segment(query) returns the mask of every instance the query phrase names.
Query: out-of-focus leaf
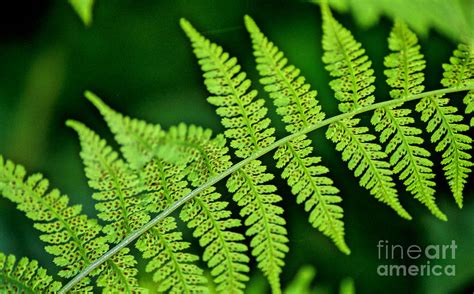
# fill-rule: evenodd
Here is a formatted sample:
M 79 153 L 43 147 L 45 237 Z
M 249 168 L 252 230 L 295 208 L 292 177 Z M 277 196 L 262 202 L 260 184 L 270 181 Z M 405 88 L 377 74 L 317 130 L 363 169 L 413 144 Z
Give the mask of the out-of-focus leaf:
M 392 19 L 399 18 L 405 21 L 414 30 L 419 34 L 426 35 L 431 27 L 455 41 L 468 42 L 473 42 L 474 14 L 474 1 L 464 0 L 391 0 L 310 0 L 314 3 L 319 3 L 327 1 L 332 8 L 340 12 L 351 12 L 358 23 L 363 26 L 367 27 L 376 25 L 382 16 L 387 16 Z
M 92 22 L 92 13 L 93 7 L 95 0 L 69 0 L 70 4 L 72 5 L 74 9 L 86 26 L 89 26 Z
M 293 280 L 289 284 L 284 291 L 284 294 L 307 294 L 311 293 L 311 284 L 316 274 L 316 270 L 311 266 L 303 266 L 298 272 Z
M 345 278 L 341 283 L 340 285 L 339 294 L 355 294 L 355 288 L 353 279 L 349 278 Z

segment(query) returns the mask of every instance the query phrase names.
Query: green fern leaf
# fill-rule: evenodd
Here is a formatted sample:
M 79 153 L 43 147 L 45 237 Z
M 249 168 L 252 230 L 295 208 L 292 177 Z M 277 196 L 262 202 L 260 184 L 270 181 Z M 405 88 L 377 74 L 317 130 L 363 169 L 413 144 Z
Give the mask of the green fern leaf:
M 103 140 L 95 133 L 79 122 L 72 121 L 68 121 L 67 125 L 71 127 L 78 133 L 82 149 L 80 154 L 83 160 L 85 167 L 85 173 L 89 180 L 89 186 L 97 191 L 92 197 L 99 202 L 95 207 L 99 212 L 98 217 L 109 224 L 102 228 L 111 243 L 116 243 L 120 241 L 133 231 L 139 228 L 151 219 L 145 211 L 145 207 L 142 200 L 139 196 L 141 192 L 141 186 L 138 176 L 128 168 L 124 162 L 120 159 L 118 154 Z
M 44 268 L 38 266 L 38 262 L 35 260 L 30 261 L 26 258 L 22 258 L 17 263 L 15 256 L 11 255 L 6 256 L 6 255 L 0 252 L 0 292 L 5 293 L 56 293 L 61 287 L 61 283 L 53 280 L 52 276 L 49 276 Z
M 110 127 L 115 134 L 118 142 L 136 158 L 144 157 L 152 160 L 146 164 L 143 179 L 153 201 L 154 211 L 161 211 L 178 199 L 190 192 L 184 179 L 187 173 L 196 188 L 211 176 L 227 168 L 231 165 L 224 139 L 221 135 L 210 141 L 212 131 L 193 126 L 189 128 L 183 124 L 176 128 L 171 128 L 167 135 L 155 131 L 156 136 L 147 136 L 146 130 L 159 129 L 141 121 L 125 118 L 108 107 L 95 96 L 95 103 L 106 119 Z M 200 245 L 205 248 L 203 260 L 208 263 L 217 286 L 217 290 L 232 293 L 241 293 L 248 278 L 244 273 L 248 272 L 248 258 L 243 252 L 247 251 L 247 247 L 242 243 L 245 237 L 230 230 L 240 226 L 240 221 L 230 218 L 231 214 L 226 208 L 228 203 L 219 200 L 221 195 L 210 188 L 185 205 L 180 216 L 194 231 L 194 236 L 200 239 Z M 201 160 L 195 159 L 190 166 L 176 165 L 164 162 L 161 157 L 163 152 L 162 148 L 156 148 L 154 142 L 165 144 L 178 143 L 184 150 L 178 154 L 189 157 L 194 156 L 198 151 L 201 156 Z M 187 154 L 191 148 L 191 154 Z
M 361 44 L 355 41 L 351 33 L 334 19 L 328 7 L 324 4 L 322 8 L 323 22 L 323 46 L 324 52 L 323 61 L 327 64 L 326 68 L 334 79 L 330 82 L 330 86 L 334 90 L 336 99 L 340 100 L 339 107 L 340 112 L 348 112 L 373 104 L 375 99 L 373 95 L 375 88 L 373 84 L 375 80 L 374 72 Z M 358 127 L 360 119 L 348 119 L 330 125 L 326 136 L 337 144 L 336 149 L 342 152 L 343 161 L 348 161 L 349 169 L 353 170 L 356 177 L 361 176 L 360 185 L 368 189 L 377 199 L 393 208 L 401 216 L 410 220 L 411 217 L 400 204 L 389 164 L 386 160 L 387 155 L 382 150 L 381 146 L 374 142 L 375 136 L 368 133 L 369 129 L 365 127 Z
M 474 83 L 474 47 L 464 44 L 459 44 L 456 50 L 454 50 L 453 55 L 450 59 L 450 64 L 443 64 L 444 71 L 443 78 L 441 82 L 444 87 L 456 87 L 467 86 Z M 462 101 L 466 104 L 466 113 L 472 113 L 474 110 L 474 91 L 470 90 Z M 471 117 L 470 126 L 474 126 L 474 118 Z
M 54 262 L 62 268 L 58 275 L 67 278 L 75 276 L 86 266 L 94 261 L 107 251 L 109 247 L 105 238 L 99 235 L 102 229 L 95 219 L 90 219 L 85 215 L 81 214 L 81 205 L 68 206 L 69 198 L 55 189 L 48 192 L 49 182 L 39 174 L 35 174 L 26 178 L 26 170 L 20 165 L 16 165 L 9 161 L 5 161 L 0 155 L 0 193 L 16 204 L 19 210 L 25 212 L 26 216 L 34 221 L 34 227 L 43 233 L 40 238 L 49 245 L 45 248 L 47 252 L 55 256 Z M 98 283 L 99 286 L 122 292 L 127 289 L 138 290 L 136 278 L 127 275 L 134 272 L 133 263 L 120 265 L 110 260 L 102 268 L 93 274 L 97 275 L 104 271 L 113 271 L 115 279 L 106 280 L 106 284 Z M 84 279 L 82 283 L 77 286 L 75 290 L 91 291 L 93 287 L 88 287 L 89 279 Z M 122 254 L 126 253 L 122 249 Z
M 249 259 L 245 253 L 248 250 L 246 245 L 243 244 L 244 236 L 231 230 L 241 226 L 240 220 L 231 218 L 231 212 L 225 209 L 229 203 L 222 201 L 218 201 L 221 197 L 220 193 L 215 192 L 215 188 L 213 187 L 204 191 L 197 197 L 190 201 L 190 204 L 184 206 L 180 215 L 183 221 L 187 222 L 189 227 L 194 229 L 193 236 L 199 239 L 200 245 L 205 248 L 203 259 L 211 269 L 211 275 L 215 277 L 214 280 L 217 285 L 216 289 L 218 293 L 242 293 L 245 286 L 244 282 L 248 281 L 249 277 L 245 274 L 249 271 L 248 263 Z
M 404 183 L 415 198 L 428 207 L 433 214 L 443 220 L 447 220 L 446 215 L 442 213 L 436 204 L 434 196 L 435 192 L 434 174 L 432 170 L 433 162 L 429 159 L 430 153 L 422 146 L 423 140 L 420 136 L 421 130 L 412 126 L 415 120 L 410 116 L 411 110 L 397 106 L 377 109 L 372 117 L 372 121 L 377 131 L 381 132 L 380 141 L 387 144 L 385 151 L 390 157 L 390 164 L 394 167 L 394 171 Z M 388 41 L 392 53 L 385 57 L 385 65 L 388 69 L 384 71 L 387 77 L 387 82 L 392 88 L 390 94 L 393 99 L 397 99 L 420 93 L 425 89 L 422 83 L 424 79 L 422 71 L 425 66 L 416 35 L 410 31 L 406 24 L 398 19 L 394 25 Z
M 465 113 L 470 114 L 474 112 L 474 91 L 469 91 L 467 95 L 464 97 L 463 101 L 466 105 Z M 470 126 L 473 127 L 474 127 L 474 117 L 471 117 L 470 122 Z
M 94 133 L 83 126 L 76 123 L 70 123 L 79 133 L 83 147 L 81 154 L 88 169 L 86 173 L 89 177 L 91 186 L 103 191 L 95 195 L 95 199 L 103 201 L 98 206 L 104 220 L 109 221 L 115 221 L 108 231 L 113 240 L 120 240 L 126 235 L 145 224 L 150 218 L 144 210 L 155 213 L 161 211 L 176 199 L 170 196 L 179 198 L 189 191 L 182 189 L 184 183 L 179 179 L 166 176 L 180 174 L 180 172 L 169 172 L 172 166 L 165 166 L 158 162 L 153 161 L 145 166 L 141 190 L 137 177 L 129 171 L 123 162 L 117 159 L 118 155 L 102 140 Z M 153 228 L 137 241 L 137 248 L 142 252 L 144 257 L 151 260 L 147 266 L 147 271 L 154 271 L 153 280 L 159 283 L 159 291 L 165 291 L 169 290 L 174 293 L 189 293 L 193 288 L 205 290 L 203 285 L 206 281 L 201 270 L 193 263 L 199 259 L 196 255 L 182 252 L 190 247 L 189 242 L 183 242 L 181 233 L 173 231 L 177 228 L 176 221 L 170 216 L 162 224 L 163 228 Z M 146 198 L 141 201 L 136 195 L 140 193 L 146 193 Z M 174 270 L 168 273 L 162 267 Z M 177 189 L 181 190 L 180 194 L 174 195 Z M 161 262 L 168 259 L 169 263 Z M 161 250 L 152 249 L 156 247 Z M 152 241 L 157 243 L 150 244 Z
M 250 259 L 244 254 L 248 249 L 242 242 L 245 238 L 239 233 L 232 232 L 231 229 L 242 226 L 240 220 L 231 218 L 231 212 L 226 209 L 228 202 L 220 201 L 221 195 L 215 191 L 215 187 L 211 187 L 185 205 L 180 216 L 187 223 L 190 228 L 194 228 L 194 236 L 199 238 L 201 246 L 206 248 L 202 259 L 208 263 L 219 293 L 242 293 L 241 289 L 245 287 L 244 283 L 249 278 L 244 274 L 249 271 L 248 263 Z M 188 177 L 194 187 L 198 187 L 214 176 L 225 170 L 232 165 L 225 146 L 225 139 L 221 134 L 212 139 L 212 131 L 191 125 L 180 124 L 176 127 L 171 127 L 164 139 L 164 144 L 170 146 L 173 152 L 192 158 L 192 162 L 188 163 L 187 168 L 190 172 Z
M 207 292 L 206 280 L 201 269 L 195 264 L 199 259 L 196 255 L 184 252 L 190 248 L 190 242 L 184 242 L 181 232 L 176 232 L 177 225 L 174 217 L 167 217 L 159 226 L 153 227 L 150 231 L 140 238 L 137 244 L 137 248 L 143 253 L 143 257 L 147 259 L 151 259 L 146 268 L 148 272 L 154 271 L 153 280 L 159 283 L 159 291 L 165 291 L 169 290 L 172 293 L 182 293 Z M 147 210 L 153 213 L 161 212 L 175 201 L 187 194 L 190 190 L 186 187 L 186 183 L 183 179 L 185 175 L 182 168 L 184 167 L 166 163 L 160 160 L 151 160 L 145 167 L 142 178 L 147 199 Z
M 154 156 L 164 132 L 159 125 L 148 124 L 143 121 L 129 118 L 114 111 L 104 103 L 101 99 L 91 92 L 86 92 L 85 94 L 86 98 L 94 104 L 101 113 L 115 137 L 116 141 L 121 144 L 121 151 L 126 160 L 133 169 L 138 170 L 143 169 L 146 164 L 149 163 Z
M 158 171 L 157 168 L 163 168 L 155 164 L 149 164 L 145 169 L 144 187 L 137 176 L 119 159 L 117 154 L 100 137 L 80 123 L 69 121 L 68 125 L 74 128 L 80 136 L 82 148 L 81 155 L 86 166 L 86 174 L 90 180 L 89 185 L 100 192 L 94 194 L 94 198 L 101 202 L 95 207 L 100 211 L 99 218 L 112 223 L 104 228 L 112 242 L 121 241 L 124 237 L 148 222 L 150 218 L 146 212 L 155 212 L 163 210 L 166 204 L 172 202 L 172 199 L 166 200 L 159 196 L 164 194 L 168 195 L 174 191 L 168 191 L 169 187 L 179 187 L 183 185 L 169 178 L 159 179 L 159 185 L 152 176 L 164 174 L 163 170 Z M 174 219 L 170 217 L 163 223 L 163 231 L 153 228 L 137 242 L 137 248 L 143 252 L 144 257 L 153 259 L 147 265 L 147 271 L 156 270 L 153 277 L 154 281 L 159 283 L 159 291 L 169 290 L 175 293 L 189 293 L 193 288 L 205 290 L 202 285 L 205 281 L 199 268 L 192 264 L 198 259 L 195 255 L 184 253 L 184 249 L 188 249 L 190 243 L 182 242 L 182 233 L 172 232 L 177 227 Z M 162 184 L 166 193 L 161 190 L 147 193 L 145 200 L 138 197 L 142 192 L 161 188 L 161 179 L 167 184 Z M 162 266 L 173 269 L 173 273 L 167 273 L 161 269 Z M 163 260 L 172 260 L 169 264 L 159 262 Z M 133 258 L 129 258 L 128 263 L 134 264 Z M 157 252 L 153 247 L 163 248 Z M 154 240 L 155 244 L 149 244 L 150 240 Z M 186 189 L 183 193 L 187 193 Z
M 163 139 L 158 152 L 158 156 L 163 159 L 170 162 L 176 161 L 175 157 L 185 158 L 186 165 L 187 177 L 192 186 L 198 187 L 206 182 L 212 177 L 217 175 L 232 166 L 225 138 L 221 133 L 212 137 L 212 130 L 192 125 L 187 125 L 182 123 L 177 126 L 173 126 L 168 129 Z
M 416 106 L 416 110 L 421 113 L 421 119 L 427 123 L 427 130 L 431 134 L 431 141 L 437 144 L 435 151 L 442 152 L 442 161 L 443 169 L 456 202 L 460 208 L 463 206 L 463 190 L 472 167 L 471 156 L 468 152 L 472 149 L 472 139 L 463 133 L 470 129 L 468 126 L 462 123 L 463 117 L 457 113 L 457 108 L 453 106 L 449 105 L 449 98 L 437 95 L 425 98 L 420 101 Z M 463 45 L 460 45 L 451 59 L 451 64 L 447 64 L 443 65 L 444 71 L 442 83 L 446 86 L 450 85 L 456 87 L 468 84 L 472 82 L 472 60 L 470 50 Z M 467 100 L 472 95 L 470 90 Z
M 310 156 L 312 152 L 311 141 L 304 135 L 278 148 L 274 157 L 277 161 L 277 166 L 283 169 L 282 177 L 287 179 L 289 185 L 296 196 L 298 203 L 305 203 L 305 209 L 310 212 L 310 221 L 312 225 L 331 238 L 342 252 L 349 254 L 349 250 L 344 239 L 344 225 L 341 220 L 343 213 L 342 209 L 338 204 L 342 199 L 338 196 L 339 190 L 333 186 L 333 181 L 326 176 L 328 169 L 320 163 L 322 158 Z M 279 114 L 283 117 L 288 132 L 295 133 L 315 123 L 323 120 L 325 116 L 316 99 L 317 91 L 310 91 L 310 85 L 305 83 L 305 78 L 299 75 L 299 70 L 292 65 L 287 65 L 288 61 L 280 51 L 263 34 L 252 19 L 246 15 L 245 22 L 253 43 L 255 58 L 256 56 L 257 69 L 262 77 L 260 81 L 273 100 Z
M 187 20 L 181 19 L 181 26 L 191 41 L 196 55 L 204 73 L 205 83 L 212 96 L 208 98 L 208 102 L 218 107 L 216 113 L 223 117 L 222 123 L 226 129 L 225 136 L 231 139 L 231 146 L 236 150 L 235 154 L 241 158 L 247 157 L 257 150 L 265 147 L 274 142 L 274 129 L 269 127 L 271 119 L 265 118 L 267 110 L 262 99 L 255 99 L 258 93 L 254 90 L 249 91 L 251 82 L 246 78 L 246 74 L 240 71 L 236 58 L 232 58 L 219 46 L 212 43 L 197 32 Z M 275 194 L 276 187 L 267 183 L 274 177 L 266 172 L 266 167 L 256 160 L 250 163 L 232 175 L 227 183 L 229 191 L 234 192 L 234 200 L 241 207 L 241 216 L 246 217 L 245 224 L 249 227 L 246 233 L 249 236 L 253 236 L 251 241 L 252 253 L 257 259 L 258 265 L 268 279 L 274 292 L 280 293 L 280 274 L 284 263 L 283 258 L 288 250 L 285 224 L 285 220 L 280 216 L 283 212 L 282 208 L 276 205 L 282 198 Z
M 206 280 L 201 269 L 194 264 L 199 258 L 195 255 L 183 251 L 190 248 L 190 243 L 182 241 L 183 239 L 181 232 L 176 231 L 177 227 L 176 221 L 171 217 L 167 217 L 159 225 L 152 228 L 137 241 L 136 246 L 143 253 L 143 257 L 150 260 L 146 267 L 146 272 L 154 272 L 153 276 L 153 280 L 158 283 L 157 291 L 162 292 L 168 291 L 171 293 L 207 293 Z

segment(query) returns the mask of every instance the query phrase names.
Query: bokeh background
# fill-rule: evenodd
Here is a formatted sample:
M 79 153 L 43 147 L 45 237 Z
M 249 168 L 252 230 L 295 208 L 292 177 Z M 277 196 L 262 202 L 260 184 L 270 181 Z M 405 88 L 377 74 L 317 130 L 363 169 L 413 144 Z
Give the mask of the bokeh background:
M 212 107 L 206 103 L 207 93 L 190 47 L 178 24 L 180 17 L 186 17 L 202 32 L 237 57 L 254 82 L 254 86 L 260 90 L 249 38 L 243 25 L 243 15 L 251 14 L 267 36 L 278 45 L 318 91 L 323 109 L 330 115 L 337 114 L 337 104 L 328 85 L 329 77 L 322 64 L 320 7 L 307 2 L 262 0 L 256 1 L 179 0 L 173 1 L 98 1 L 94 9 L 94 21 L 90 27 L 85 27 L 67 1 L 31 1 L 14 1 L 0 10 L 0 154 L 26 166 L 29 170 L 42 172 L 75 203 L 83 203 L 86 214 L 94 215 L 93 203 L 79 156 L 79 145 L 75 134 L 63 124 L 69 117 L 82 121 L 113 142 L 99 114 L 83 97 L 84 90 L 92 90 L 118 111 L 168 127 L 182 122 L 198 124 L 218 132 L 224 131 Z M 320 293 L 334 293 L 344 277 L 353 277 L 358 293 L 472 293 L 474 286 L 474 206 L 472 185 L 468 185 L 463 210 L 457 208 L 441 173 L 439 155 L 434 156 L 438 174 L 437 201 L 450 220 L 445 223 L 437 220 L 407 193 L 400 193 L 401 202 L 414 217 L 412 221 L 403 220 L 387 207 L 374 200 L 357 182 L 329 141 L 324 139 L 324 129 L 311 135 L 318 153 L 322 156 L 343 196 L 347 238 L 353 254 L 344 257 L 329 240 L 311 227 L 284 182 L 278 179 L 274 181 L 284 199 L 291 247 L 282 281 L 286 285 L 305 264 L 317 269 L 315 284 Z M 456 264 L 456 277 L 378 277 L 376 267 L 383 262 L 377 259 L 377 242 L 386 239 L 392 244 L 411 245 L 448 244 L 455 239 L 458 245 L 456 259 L 444 261 Z M 52 263 L 30 222 L 7 199 L 0 198 L 0 251 L 37 259 L 54 274 L 58 270 Z M 386 41 L 392 22 L 388 16 L 372 22 L 373 26 L 360 24 L 360 17 L 348 12 L 334 14 L 362 42 L 373 62 L 377 75 L 377 101 L 385 100 L 388 94 L 383 75 L 383 58 L 388 52 Z M 420 42 L 427 61 L 427 89 L 441 88 L 442 64 L 447 62 L 456 44 L 456 36 L 433 28 L 421 35 Z M 259 271 L 253 270 L 248 292 L 261 293 L 269 290 Z M 279 138 L 284 136 L 284 128 L 271 103 L 266 103 Z M 472 1 L 460 1 L 469 9 L 473 10 Z M 270 158 L 264 159 L 277 175 Z M 395 260 L 402 265 L 408 260 Z

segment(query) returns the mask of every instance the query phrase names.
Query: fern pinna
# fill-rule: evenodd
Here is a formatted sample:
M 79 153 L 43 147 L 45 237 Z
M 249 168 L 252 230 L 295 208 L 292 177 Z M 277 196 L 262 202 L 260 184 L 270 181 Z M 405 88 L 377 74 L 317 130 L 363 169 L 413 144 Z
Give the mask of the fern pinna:
M 332 79 L 330 85 L 338 102 L 341 114 L 328 118 L 317 100 L 317 92 L 304 76 L 264 34 L 249 16 L 244 17 L 250 37 L 260 82 L 284 123 L 288 135 L 276 141 L 265 103 L 251 87 L 250 80 L 235 58 L 203 36 L 186 20 L 181 20 L 181 26 L 190 40 L 204 77 L 204 82 L 211 96 L 207 100 L 216 110 L 226 131 L 215 136 L 211 130 L 183 123 L 168 129 L 120 114 L 89 91 L 85 96 L 99 109 L 120 147 L 120 154 L 83 123 L 72 121 L 66 123 L 78 133 L 86 176 L 92 189 L 98 220 L 82 215 L 80 205 L 70 205 L 68 197 L 49 187 L 49 182 L 38 174 L 27 176 L 24 168 L 0 157 L 0 192 L 33 220 L 56 264 L 61 268 L 58 275 L 63 278 L 75 277 L 63 287 L 34 262 L 22 258 L 17 264 L 14 257 L 0 254 L 0 290 L 23 292 L 91 292 L 97 287 L 106 293 L 128 293 L 147 292 L 137 281 L 138 262 L 126 246 L 134 241 L 155 284 L 152 291 L 178 293 L 205 293 L 214 290 L 219 293 L 243 293 L 248 280 L 252 258 L 268 280 L 273 293 L 281 293 L 281 275 L 289 248 L 284 211 L 280 204 L 282 199 L 272 182 L 273 176 L 259 158 L 270 151 L 298 204 L 303 204 L 312 226 L 330 238 L 343 253 L 351 253 L 345 241 L 341 191 L 321 158 L 315 154 L 317 145 L 308 138 L 307 133 L 327 126 L 326 136 L 342 154 L 342 158 L 369 193 L 407 219 L 413 218 L 401 205 L 396 187 L 395 176 L 404 184 L 404 188 L 441 220 L 448 220 L 436 203 L 435 169 L 428 142 L 422 140 L 423 131 L 413 125 L 418 118 L 425 123 L 436 153 L 441 153 L 443 171 L 458 206 L 462 208 L 464 192 L 472 166 L 470 151 L 472 140 L 466 133 L 470 128 L 446 95 L 456 92 L 468 91 L 463 100 L 466 114 L 473 112 L 473 49 L 464 43 L 458 46 L 448 64 L 443 65 L 443 89 L 425 92 L 423 87 L 425 63 L 416 35 L 401 20 L 396 20 L 388 40 L 389 53 L 384 61 L 390 100 L 375 102 L 375 73 L 362 45 L 336 20 L 327 6 L 322 4 L 323 34 L 322 38 L 323 60 Z M 191 242 L 178 230 L 180 221 L 184 222 L 202 248 L 201 257 L 191 250 Z M 381 142 L 356 114 L 374 111 L 371 120 Z M 240 217 L 229 209 L 230 198 L 240 207 Z M 217 183 L 227 177 L 227 192 L 220 191 Z M 415 114 L 405 103 L 419 99 Z M 227 140 L 239 162 L 234 164 Z M 178 215 L 171 214 L 182 205 L 183 209 Z
M 17 262 L 15 256 L 11 255 L 6 256 L 6 255 L 0 252 L 0 292 L 5 293 L 53 293 L 59 290 L 62 286 L 60 282 L 54 281 L 52 277 L 48 275 L 45 269 L 38 266 L 38 262 L 34 260 L 31 261 L 26 258 L 22 258 Z
M 49 253 L 55 256 L 54 263 L 60 267 L 59 276 L 69 278 L 78 274 L 82 269 L 105 253 L 110 247 L 105 237 L 101 235 L 102 228 L 95 219 L 91 219 L 81 213 L 81 205 L 69 205 L 69 196 L 63 195 L 56 189 L 48 191 L 49 183 L 42 175 L 36 174 L 26 177 L 26 170 L 20 165 L 16 165 L 0 157 L 0 190 L 3 196 L 17 204 L 17 208 L 35 222 L 35 228 L 42 232 L 41 240 L 48 244 L 45 249 Z M 133 256 L 128 254 L 129 250 L 125 248 L 94 272 L 94 276 L 100 274 L 96 284 L 100 287 L 104 287 L 104 291 L 122 291 L 127 290 L 138 292 L 139 288 L 135 276 L 136 271 L 134 267 L 136 263 Z M 90 291 L 92 287 L 88 279 L 84 279 L 76 286 L 75 291 Z
M 89 98 L 99 109 L 114 133 L 129 161 L 135 165 L 148 161 L 160 170 L 147 174 L 163 176 L 159 180 L 163 189 L 160 193 L 166 198 L 161 200 L 157 194 L 154 201 L 163 205 L 169 204 L 175 199 L 189 192 L 185 178 L 187 174 L 193 186 L 198 186 L 208 179 L 195 174 L 196 172 L 205 173 L 207 169 L 212 175 L 230 166 L 229 157 L 225 155 L 226 149 L 218 155 L 219 161 L 208 161 L 209 167 L 202 167 L 190 173 L 191 169 L 186 169 L 181 165 L 176 165 L 162 160 L 154 144 L 164 145 L 168 140 L 178 145 L 180 141 L 195 148 L 199 148 L 204 156 L 212 156 L 204 142 L 210 139 L 209 131 L 204 131 L 200 128 L 180 126 L 180 132 L 176 134 L 172 128 L 167 135 L 157 132 L 153 136 L 147 135 L 147 130 L 159 129 L 161 127 L 151 125 L 141 121 L 125 117 L 109 108 L 93 94 L 88 94 Z M 231 212 L 226 210 L 227 202 L 219 201 L 221 196 L 214 188 L 210 188 L 184 206 L 180 217 L 194 230 L 194 236 L 199 238 L 200 245 L 204 247 L 203 260 L 208 263 L 219 291 L 239 292 L 244 286 L 243 282 L 249 280 L 245 273 L 248 272 L 248 257 L 242 253 L 247 251 L 246 245 L 241 242 L 244 238 L 241 234 L 232 231 L 231 229 L 240 226 L 240 220 L 231 218 Z M 151 180 L 144 177 L 145 187 L 152 187 L 158 180 Z M 222 143 L 215 145 L 218 150 L 225 148 L 225 141 L 220 137 Z

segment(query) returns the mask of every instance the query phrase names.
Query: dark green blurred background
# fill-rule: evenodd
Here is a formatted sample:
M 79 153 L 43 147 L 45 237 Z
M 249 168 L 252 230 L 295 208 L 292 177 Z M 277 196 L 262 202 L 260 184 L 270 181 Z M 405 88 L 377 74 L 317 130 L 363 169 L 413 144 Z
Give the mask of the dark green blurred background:
M 29 171 L 40 171 L 50 178 L 53 185 L 69 195 L 74 203 L 83 203 L 85 211 L 94 216 L 93 204 L 79 157 L 79 147 L 75 134 L 63 124 L 69 118 L 81 120 L 111 141 L 111 137 L 97 112 L 82 96 L 83 90 L 92 90 L 120 112 L 168 127 L 180 122 L 193 123 L 221 132 L 222 128 L 213 108 L 206 103 L 207 94 L 189 45 L 178 25 L 179 17 L 186 17 L 202 32 L 237 57 L 252 79 L 257 82 L 250 42 L 243 24 L 243 15 L 251 14 L 267 36 L 279 46 L 319 92 L 319 99 L 328 115 L 337 114 L 337 105 L 328 86 L 329 78 L 322 65 L 321 20 L 318 5 L 296 1 L 194 1 L 190 0 L 164 1 L 99 1 L 94 9 L 94 21 L 91 27 L 85 28 L 66 1 L 31 1 L 15 1 L 11 7 L 2 7 L 0 35 L 0 154 L 26 166 Z M 316 148 L 330 169 L 344 199 L 347 239 L 353 254 L 344 257 L 329 240 L 312 228 L 283 181 L 274 180 L 284 200 L 291 244 L 282 281 L 287 284 L 302 265 L 313 265 L 317 270 L 316 283 L 322 293 L 334 292 L 343 277 L 353 277 L 358 293 L 471 293 L 474 285 L 474 206 L 472 186 L 467 188 L 464 209 L 458 210 L 438 166 L 438 203 L 450 220 L 445 223 L 437 220 L 407 193 L 400 193 L 401 201 L 414 217 L 413 221 L 402 220 L 392 211 L 372 198 L 367 191 L 359 187 L 351 172 L 346 169 L 332 143 L 324 139 L 324 130 L 311 134 Z M 378 240 L 387 240 L 392 244 L 412 245 L 449 244 L 454 238 L 458 245 L 455 277 L 379 277 L 376 273 Z M 35 258 L 56 274 L 57 269 L 52 263 L 30 222 L 9 202 L 0 197 L 0 251 Z M 385 100 L 387 92 L 383 75 L 383 58 L 388 52 L 386 41 L 392 22 L 384 17 L 378 25 L 371 28 L 359 28 L 351 15 L 336 13 L 336 17 L 362 42 L 373 62 L 377 75 L 377 100 Z M 420 39 L 427 61 L 427 89 L 440 88 L 441 64 L 447 62 L 456 43 L 434 31 Z M 264 284 L 259 272 L 254 270 L 249 288 L 259 292 Z M 280 138 L 284 129 L 271 104 L 267 103 Z M 271 167 L 272 158 L 265 158 Z

